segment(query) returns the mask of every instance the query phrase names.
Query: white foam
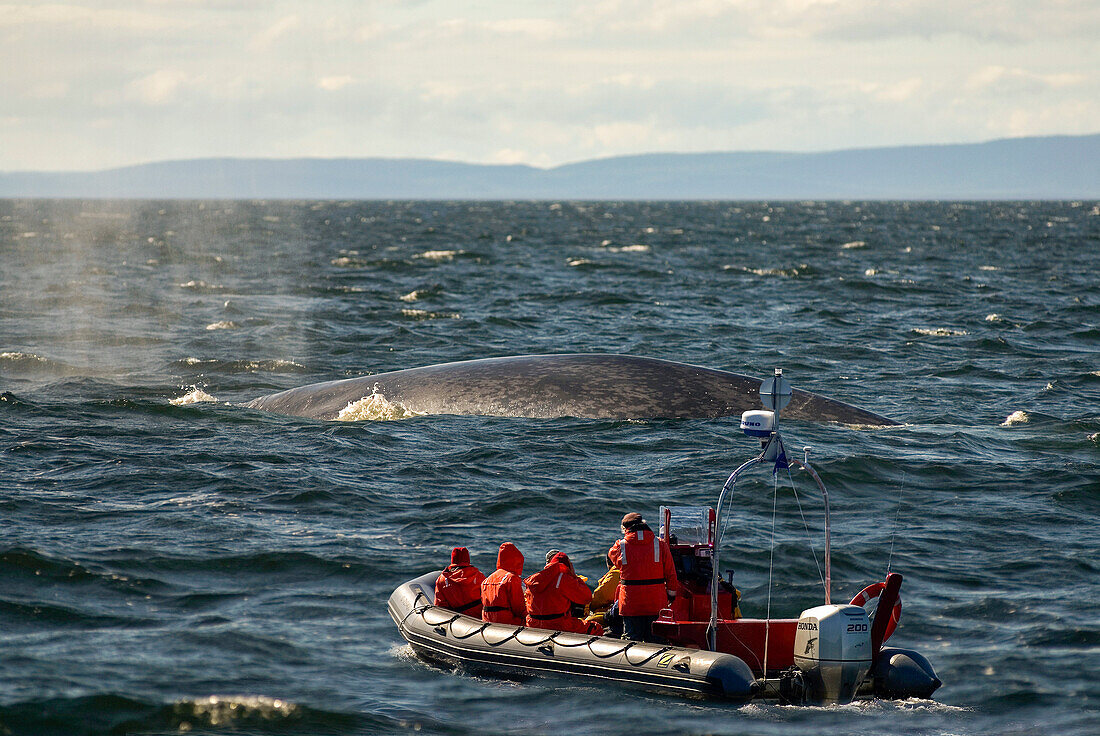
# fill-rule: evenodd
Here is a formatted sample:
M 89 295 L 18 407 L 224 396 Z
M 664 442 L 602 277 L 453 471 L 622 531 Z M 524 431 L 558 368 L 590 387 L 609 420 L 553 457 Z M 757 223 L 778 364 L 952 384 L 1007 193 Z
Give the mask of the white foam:
M 991 313 L 985 317 L 985 321 L 990 322 L 1003 322 L 1004 318 L 999 314 L 995 313 Z
M 402 315 L 408 318 L 423 320 L 426 319 L 461 319 L 461 314 L 456 312 L 436 312 L 420 309 L 405 308 L 401 310 Z
M 458 250 L 430 250 L 419 254 L 414 257 L 423 259 L 441 261 L 448 260 L 452 260 L 458 255 L 464 253 L 464 251 Z
M 399 402 L 390 402 L 376 389 L 372 395 L 350 403 L 338 413 L 337 420 L 342 421 L 391 421 L 425 415 L 424 413 L 412 411 Z
M 843 249 L 862 249 L 868 247 L 868 244 L 864 241 L 853 241 L 845 243 L 840 247 Z
M 1006 418 L 1001 424 L 1001 426 L 1013 426 L 1021 424 L 1027 424 L 1030 420 L 1030 416 L 1024 411 L 1015 411 Z
M 201 389 L 192 386 L 192 390 L 180 397 L 170 400 L 170 404 L 178 406 L 200 403 L 217 403 L 218 400 Z
M 237 324 L 231 321 L 220 321 L 206 325 L 205 329 L 209 331 L 218 330 L 235 329 L 239 328 Z
M 13 352 L 2 352 L 0 355 L 0 360 L 17 361 L 31 361 L 44 364 L 48 363 L 48 360 L 40 356 L 31 353 Z
M 913 328 L 912 330 L 915 334 L 940 337 L 963 336 L 970 334 L 963 330 L 954 330 L 946 328 L 932 328 L 928 329 L 922 328 Z

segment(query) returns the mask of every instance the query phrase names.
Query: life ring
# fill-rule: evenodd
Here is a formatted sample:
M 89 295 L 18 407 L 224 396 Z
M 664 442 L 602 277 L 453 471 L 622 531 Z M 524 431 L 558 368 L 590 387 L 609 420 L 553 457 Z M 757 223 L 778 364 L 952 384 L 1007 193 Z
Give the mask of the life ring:
M 880 596 L 886 585 L 884 582 L 877 582 L 869 585 L 857 594 L 851 601 L 851 605 L 857 605 L 863 607 L 870 601 Z M 896 628 L 900 620 L 902 606 L 900 592 L 895 603 L 885 630 L 882 641 L 884 642 L 888 640 Z

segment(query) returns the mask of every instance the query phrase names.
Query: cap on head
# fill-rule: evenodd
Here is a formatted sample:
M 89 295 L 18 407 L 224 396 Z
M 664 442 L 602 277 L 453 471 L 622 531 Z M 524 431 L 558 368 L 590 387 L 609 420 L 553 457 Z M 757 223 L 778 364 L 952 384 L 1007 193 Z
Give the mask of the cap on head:
M 551 549 L 546 553 L 545 560 L 548 565 L 554 556 L 560 553 L 560 551 L 556 549 Z
M 632 512 L 625 515 L 622 520 L 621 525 L 625 530 L 629 531 L 645 523 L 643 518 L 638 512 Z

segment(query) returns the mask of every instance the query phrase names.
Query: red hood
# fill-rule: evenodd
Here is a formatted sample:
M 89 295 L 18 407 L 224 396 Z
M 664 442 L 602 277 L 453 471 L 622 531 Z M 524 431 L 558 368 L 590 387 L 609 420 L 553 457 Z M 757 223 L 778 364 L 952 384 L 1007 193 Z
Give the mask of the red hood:
M 497 560 L 497 569 L 503 569 L 517 575 L 522 575 L 524 560 L 522 553 L 511 542 L 506 542 L 500 545 Z
M 451 565 L 470 565 L 470 555 L 468 549 L 464 547 L 457 547 L 452 550 L 450 559 Z
M 536 592 L 544 588 L 552 588 L 557 586 L 559 578 L 564 575 L 571 575 L 568 568 L 564 563 L 557 561 L 557 554 L 545 568 L 529 577 L 525 581 L 526 586 L 531 590 Z

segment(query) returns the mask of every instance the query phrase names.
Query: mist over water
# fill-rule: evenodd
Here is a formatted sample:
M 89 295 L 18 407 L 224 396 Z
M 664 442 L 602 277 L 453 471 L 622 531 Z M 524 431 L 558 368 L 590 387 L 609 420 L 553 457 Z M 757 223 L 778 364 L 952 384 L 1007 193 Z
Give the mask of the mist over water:
M 1100 274 L 1100 210 L 1094 202 L 983 203 L 153 202 L 5 201 L 0 203 L 0 612 L 0 730 L 18 734 L 143 733 L 613 733 L 908 734 L 1096 733 L 1100 726 Z M 944 683 L 933 701 L 877 702 L 830 708 L 732 707 L 558 681 L 502 682 L 440 672 L 415 660 L 386 613 L 385 600 L 398 584 L 444 564 L 453 545 L 467 545 L 481 570 L 491 571 L 499 542 L 514 541 L 533 566 L 551 546 L 570 553 L 582 574 L 597 577 L 626 510 L 654 517 L 659 504 L 712 504 L 729 472 L 757 448 L 737 430 L 737 419 L 628 422 L 411 415 L 380 397 L 363 397 L 340 422 L 317 422 L 243 409 L 247 399 L 308 383 L 472 358 L 550 352 L 622 352 L 765 376 L 780 365 L 793 384 L 907 422 L 877 431 L 786 421 L 788 444 L 805 447 L 830 490 L 834 516 L 833 597 L 846 600 L 891 567 L 904 575 L 902 623 L 891 642 L 926 654 Z M 762 472 L 739 486 L 725 551 L 749 617 L 766 613 L 773 482 Z M 785 477 L 780 478 L 772 615 L 792 616 L 822 599 L 818 572 Z M 820 509 L 804 483 L 798 492 L 811 529 L 820 529 Z

